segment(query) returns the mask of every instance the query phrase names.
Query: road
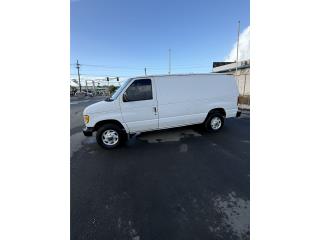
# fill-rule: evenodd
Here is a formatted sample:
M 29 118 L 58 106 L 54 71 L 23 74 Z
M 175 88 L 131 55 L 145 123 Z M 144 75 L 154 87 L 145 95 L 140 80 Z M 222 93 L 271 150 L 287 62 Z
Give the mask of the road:
M 135 240 L 150 239 L 155 240 L 184 239 L 249 239 L 250 187 L 250 118 L 228 119 L 222 131 L 215 134 L 206 133 L 201 126 L 186 127 L 141 134 L 127 142 L 126 146 L 110 151 L 101 149 L 95 142 L 95 137 L 84 137 L 81 132 L 82 118 L 82 109 L 100 99 L 91 99 L 71 103 L 71 239 L 130 239 Z

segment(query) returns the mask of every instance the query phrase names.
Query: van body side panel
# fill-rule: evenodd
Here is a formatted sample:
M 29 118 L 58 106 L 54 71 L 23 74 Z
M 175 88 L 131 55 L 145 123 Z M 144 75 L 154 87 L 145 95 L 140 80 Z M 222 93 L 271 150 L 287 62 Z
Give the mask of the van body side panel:
M 126 89 L 120 94 L 119 99 L 122 116 L 123 121 L 128 127 L 130 133 L 134 133 L 154 130 L 158 130 L 158 116 L 154 109 L 157 105 L 157 101 L 156 96 L 157 96 L 155 86 L 152 79 L 152 93 L 153 99 L 149 100 L 145 100 L 128 102 L 123 102 L 123 95 Z M 131 83 L 127 86 L 129 87 Z
M 90 120 L 86 125 L 87 128 L 94 127 L 96 123 L 106 120 L 117 120 L 124 126 L 127 132 L 132 133 L 150 131 L 160 129 L 203 123 L 209 111 L 216 108 L 223 108 L 226 112 L 226 117 L 235 117 L 237 113 L 237 99 L 239 94 L 235 79 L 232 75 L 214 74 L 189 74 L 187 75 L 174 75 L 152 76 L 133 78 L 128 80 L 128 85 L 124 86 L 123 90 L 114 101 L 103 101 L 90 105 L 84 110 L 83 115 L 90 115 Z M 123 95 L 127 88 L 137 79 L 147 79 L 151 79 L 152 87 L 152 99 L 127 102 L 123 102 Z
M 154 77 L 157 84 L 158 112 L 159 116 L 159 129 L 202 123 L 211 109 L 217 108 L 221 108 L 225 109 L 228 118 L 236 115 L 237 109 L 237 103 L 238 91 L 233 76 L 227 75 L 201 74 L 195 75 L 176 76 Z
M 159 117 L 155 116 L 153 108 L 155 104 L 153 100 L 145 100 L 147 101 L 143 101 L 143 103 L 139 102 L 127 102 L 122 105 L 121 106 L 122 116 L 124 121 L 128 127 L 130 133 L 149 131 L 158 129 L 158 118 Z
M 227 109 L 226 112 L 226 118 L 235 117 L 236 117 L 238 110 L 238 108 L 234 108 L 230 109 Z
M 121 123 L 128 132 L 128 129 L 126 125 L 123 121 L 122 115 L 120 109 L 119 100 L 116 100 L 111 102 L 105 101 L 101 101 L 91 105 L 84 110 L 83 114 L 85 115 L 89 115 L 90 117 L 89 123 L 86 124 L 86 127 L 94 127 L 98 122 L 108 120 L 115 120 Z

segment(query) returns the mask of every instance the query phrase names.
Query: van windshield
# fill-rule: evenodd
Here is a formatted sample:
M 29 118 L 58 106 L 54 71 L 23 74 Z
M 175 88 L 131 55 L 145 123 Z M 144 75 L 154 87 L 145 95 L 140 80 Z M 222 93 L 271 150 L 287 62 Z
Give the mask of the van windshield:
M 114 101 L 119 95 L 122 91 L 128 84 L 130 80 L 131 79 L 128 79 L 124 81 L 121 85 L 113 94 L 110 98 L 105 99 L 105 101 Z

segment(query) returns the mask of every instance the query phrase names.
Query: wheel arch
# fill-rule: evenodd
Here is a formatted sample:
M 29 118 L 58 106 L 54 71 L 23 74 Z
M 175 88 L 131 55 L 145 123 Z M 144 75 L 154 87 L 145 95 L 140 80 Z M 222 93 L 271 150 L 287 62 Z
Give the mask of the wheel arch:
M 123 131 L 127 133 L 127 129 L 125 127 L 120 121 L 113 119 L 109 119 L 107 120 L 103 120 L 96 123 L 94 127 L 94 131 L 96 131 L 102 126 L 106 124 L 114 124 L 121 128 Z
M 210 115 L 215 114 L 213 113 L 217 113 L 221 114 L 225 119 L 226 115 L 226 112 L 224 108 L 213 108 L 215 109 L 211 109 L 208 113 L 204 121 L 205 122 L 206 122 Z

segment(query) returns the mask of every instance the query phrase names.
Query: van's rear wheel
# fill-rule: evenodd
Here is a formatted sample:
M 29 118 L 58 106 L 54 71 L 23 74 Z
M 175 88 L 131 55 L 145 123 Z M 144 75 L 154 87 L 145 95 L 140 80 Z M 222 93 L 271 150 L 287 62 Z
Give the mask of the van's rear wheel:
M 220 130 L 223 127 L 224 123 L 224 118 L 221 114 L 217 113 L 212 113 L 214 114 L 210 114 L 205 122 L 205 126 L 208 131 L 212 132 L 216 132 Z
M 125 139 L 124 134 L 121 128 L 114 124 L 105 124 L 98 129 L 96 136 L 97 143 L 102 147 L 106 149 L 112 149 L 118 147 L 124 140 Z

